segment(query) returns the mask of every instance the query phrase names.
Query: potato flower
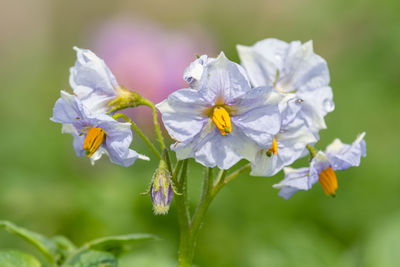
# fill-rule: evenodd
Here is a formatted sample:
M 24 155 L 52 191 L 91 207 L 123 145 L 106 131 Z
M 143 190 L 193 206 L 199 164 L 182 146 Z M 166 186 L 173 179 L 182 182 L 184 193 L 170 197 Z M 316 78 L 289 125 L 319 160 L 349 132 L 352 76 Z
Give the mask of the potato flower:
M 326 195 L 330 195 L 335 196 L 335 192 L 338 186 L 337 179 L 335 171 L 348 169 L 350 167 L 355 166 L 359 166 L 361 158 L 366 156 L 366 144 L 364 140 L 365 133 L 361 133 L 351 145 L 343 144 L 339 139 L 335 139 L 330 145 L 328 145 L 325 152 L 319 151 L 312 159 L 309 167 L 297 169 L 291 168 L 284 168 L 285 178 L 279 183 L 272 187 L 280 189 L 279 195 L 286 199 L 288 199 L 296 192 L 300 190 L 309 190 L 315 183 L 319 182 L 321 185 Z
M 252 88 L 241 66 L 228 60 L 222 52 L 216 59 L 206 63 L 203 67 L 197 89 L 181 89 L 171 94 L 168 98 L 157 105 L 162 115 L 162 119 L 169 134 L 177 142 L 170 148 L 176 151 L 178 160 L 193 157 L 196 161 L 206 166 L 212 167 L 217 166 L 221 169 L 228 169 L 243 158 L 254 161 L 256 153 L 260 148 L 267 148 L 271 147 L 274 137 L 279 131 L 281 122 L 278 104 L 281 99 L 274 91 L 272 87 L 265 87 Z
M 61 91 L 61 98 L 58 99 L 54 107 L 52 121 L 63 124 L 62 132 L 71 134 L 74 137 L 73 144 L 76 154 L 81 157 L 85 155 L 91 160 L 92 164 L 104 154 L 108 155 L 111 162 L 126 167 L 132 165 L 137 158 L 148 160 L 148 157 L 139 154 L 135 151 L 129 148 L 132 141 L 132 133 L 130 127 L 130 123 L 125 123 L 119 122 L 108 115 L 97 113 L 92 113 L 76 96 L 69 94 L 65 91 Z
M 276 135 L 270 148 L 262 149 L 257 152 L 256 159 L 252 163 L 252 170 L 250 174 L 254 176 L 272 176 L 279 172 L 282 168 L 291 164 L 299 158 L 306 155 L 306 145 L 315 143 L 317 140 L 313 134 L 307 126 L 302 118 L 296 116 L 298 110 L 301 109 L 302 101 L 292 98 L 287 102 L 287 106 L 284 113 L 282 113 L 282 117 L 285 118 L 282 123 L 279 133 Z
M 324 117 L 327 113 L 334 110 L 332 90 L 329 85 L 330 79 L 329 72 L 326 61 L 321 57 L 313 52 L 312 40 L 303 44 L 298 41 L 294 41 L 290 43 L 275 39 L 269 38 L 258 42 L 252 46 L 246 46 L 238 45 L 237 48 L 241 62 L 248 74 L 250 80 L 253 86 L 260 86 L 271 85 L 278 91 L 282 93 L 293 93 L 298 98 L 303 100 L 302 108 L 300 112 L 308 126 L 318 138 L 318 130 L 326 128 Z

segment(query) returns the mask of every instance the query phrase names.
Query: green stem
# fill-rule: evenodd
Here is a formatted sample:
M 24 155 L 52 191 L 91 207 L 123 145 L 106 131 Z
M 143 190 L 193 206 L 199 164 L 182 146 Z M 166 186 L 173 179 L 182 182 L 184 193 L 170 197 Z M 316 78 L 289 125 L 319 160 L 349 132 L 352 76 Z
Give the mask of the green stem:
M 124 114 L 120 113 L 118 113 L 112 116 L 116 121 L 119 118 L 123 118 L 128 122 L 132 125 L 131 126 L 136 132 L 143 140 L 155 155 L 157 158 L 161 159 L 161 155 L 154 145 L 151 142 L 143 133 L 134 122 L 130 119 Z
M 165 145 L 164 141 L 160 127 L 158 120 L 158 117 L 157 110 L 154 104 L 150 101 L 142 97 L 141 101 L 139 102 L 143 105 L 147 106 L 151 108 L 153 113 L 153 122 L 155 130 L 159 143 L 161 147 L 161 150 L 164 150 L 166 146 Z
M 194 256 L 196 245 L 200 231 L 204 221 L 205 215 L 212 201 L 221 188 L 240 174 L 250 169 L 251 167 L 250 162 L 226 177 L 227 171 L 221 169 L 213 184 L 213 168 L 207 168 L 204 178 L 201 198 L 196 210 L 191 220 L 189 214 L 189 224 L 181 225 L 181 230 L 178 262 L 180 267 L 186 267 L 191 266 Z M 178 216 L 181 210 L 189 210 L 182 207 L 178 207 L 178 199 L 177 202 Z M 187 191 L 183 191 L 183 195 L 187 195 Z
M 212 192 L 213 186 L 213 172 L 212 168 L 208 167 L 206 170 L 206 173 L 203 182 L 203 188 L 201 198 L 198 206 L 193 216 L 192 225 L 192 229 L 199 230 L 202 219 L 204 215 L 207 210 L 210 203 L 211 203 L 212 197 L 210 194 Z
M 214 183 L 214 187 L 216 186 L 223 181 L 226 175 L 227 171 L 228 170 L 221 169 L 219 172 L 217 177 Z
M 183 162 L 182 172 L 179 180 L 176 177 L 179 175 L 180 163 L 179 161 L 174 172 L 175 180 L 176 178 L 182 195 L 176 197 L 176 203 L 177 207 L 178 219 L 180 226 L 180 240 L 178 256 L 178 263 L 179 267 L 188 267 L 192 266 L 192 262 L 194 257 L 196 245 L 198 239 L 199 233 L 204 221 L 205 215 L 213 199 L 222 187 L 244 172 L 250 170 L 251 166 L 250 163 L 243 166 L 226 177 L 227 171 L 221 169 L 213 183 L 213 168 L 206 168 L 203 184 L 203 187 L 200 201 L 192 218 L 190 216 L 187 198 L 187 190 L 186 186 L 187 180 L 187 160 Z
M 311 160 L 316 156 L 317 152 L 317 150 L 313 147 L 311 145 L 307 144 L 306 147 L 308 150 L 311 157 Z
M 178 176 L 182 166 L 183 162 L 184 161 L 178 161 L 175 167 L 172 177 L 173 181 L 177 184 L 179 182 L 178 180 Z
M 173 173 L 172 169 L 172 165 L 168 150 L 166 148 L 163 152 L 163 155 L 165 159 L 169 173 L 172 175 Z
M 179 174 L 179 161 L 174 173 L 175 177 L 173 179 L 177 182 L 177 186 L 179 191 L 182 195 L 176 195 L 176 205 L 180 230 L 180 243 L 178 253 L 178 263 L 180 267 L 186 267 L 190 266 L 194 255 L 194 251 L 193 244 L 191 236 L 190 217 L 189 206 L 187 198 L 187 169 L 188 161 L 187 159 L 183 161 L 181 174 L 179 180 L 177 177 Z

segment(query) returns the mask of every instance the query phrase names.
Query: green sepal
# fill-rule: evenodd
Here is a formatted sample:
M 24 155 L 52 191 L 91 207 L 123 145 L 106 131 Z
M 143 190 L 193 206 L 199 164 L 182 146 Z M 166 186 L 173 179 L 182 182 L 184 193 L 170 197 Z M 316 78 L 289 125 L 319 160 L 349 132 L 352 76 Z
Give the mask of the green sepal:
M 108 105 L 111 109 L 106 113 L 108 114 L 120 110 L 133 107 L 138 107 L 136 106 L 142 105 L 143 99 L 137 92 L 131 91 L 123 87 L 119 87 L 117 91 L 118 92 L 118 96 L 113 100 L 108 103 Z
M 312 146 L 308 144 L 306 146 L 307 150 L 308 149 L 310 156 L 310 161 L 317 155 L 318 151 L 317 149 Z
M 170 180 L 172 189 L 173 189 L 174 194 L 181 196 L 182 194 L 183 193 L 179 192 L 173 180 L 171 178 Z

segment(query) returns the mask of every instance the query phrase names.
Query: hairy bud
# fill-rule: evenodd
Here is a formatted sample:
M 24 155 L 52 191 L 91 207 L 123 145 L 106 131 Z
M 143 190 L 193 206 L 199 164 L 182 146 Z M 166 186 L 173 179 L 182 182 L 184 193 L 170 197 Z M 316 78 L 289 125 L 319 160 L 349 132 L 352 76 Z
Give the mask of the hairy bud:
M 164 161 L 161 161 L 159 167 L 154 174 L 153 179 L 150 190 L 150 195 L 152 200 L 154 213 L 158 215 L 159 214 L 167 214 L 169 209 L 170 204 L 172 200 L 174 192 L 170 174 L 167 169 Z

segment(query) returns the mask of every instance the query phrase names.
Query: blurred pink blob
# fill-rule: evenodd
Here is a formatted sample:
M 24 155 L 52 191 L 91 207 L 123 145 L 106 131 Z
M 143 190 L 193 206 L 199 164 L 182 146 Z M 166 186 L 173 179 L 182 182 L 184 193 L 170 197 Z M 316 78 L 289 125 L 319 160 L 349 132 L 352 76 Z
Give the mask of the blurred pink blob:
M 99 57 L 103 58 L 116 77 L 118 82 L 126 88 L 137 92 L 150 100 L 154 103 L 159 103 L 164 99 L 172 92 L 179 89 L 189 87 L 182 78 L 184 69 L 194 60 L 196 59 L 195 54 L 210 54 L 215 57 L 214 43 L 211 37 L 198 28 L 182 31 L 175 31 L 167 30 L 156 24 L 148 21 L 139 21 L 121 18 L 117 18 L 106 23 L 100 27 L 98 31 L 94 36 L 93 45 L 94 51 Z M 137 122 L 150 127 L 151 115 L 144 108 L 136 108 L 126 113 Z

